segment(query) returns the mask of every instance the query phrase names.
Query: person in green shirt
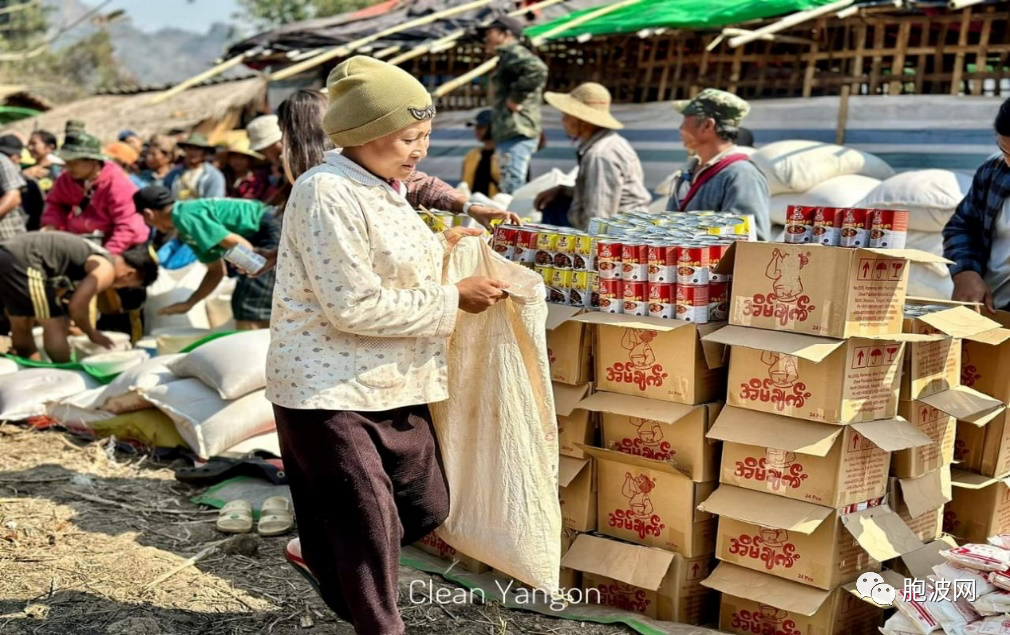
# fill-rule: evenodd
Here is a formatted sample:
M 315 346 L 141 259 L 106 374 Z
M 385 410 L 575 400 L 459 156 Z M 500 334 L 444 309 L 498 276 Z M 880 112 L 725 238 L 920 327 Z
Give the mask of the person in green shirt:
M 239 199 L 215 198 L 175 201 L 170 191 L 163 186 L 148 186 L 134 194 L 134 204 L 149 225 L 166 234 L 176 233 L 181 241 L 190 246 L 199 261 L 207 265 L 207 272 L 199 286 L 186 301 L 170 305 L 159 312 L 164 315 L 185 314 L 213 292 L 227 273 L 224 255 L 230 249 L 238 245 L 257 251 L 276 249 L 280 238 L 280 223 L 269 208 L 259 201 Z M 271 270 L 255 277 L 240 276 L 232 297 L 232 307 L 237 329 L 256 329 L 269 327 L 275 272 Z

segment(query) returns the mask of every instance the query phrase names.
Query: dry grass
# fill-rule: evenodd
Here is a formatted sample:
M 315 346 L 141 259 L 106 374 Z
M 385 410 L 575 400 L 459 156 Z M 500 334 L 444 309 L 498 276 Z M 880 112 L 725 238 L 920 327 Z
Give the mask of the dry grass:
M 0 635 L 107 635 L 291 635 L 298 633 L 333 635 L 354 633 L 348 625 L 337 620 L 296 573 L 283 563 L 282 550 L 289 537 L 255 539 L 256 553 L 229 555 L 215 547 L 195 565 L 179 567 L 224 537 L 213 530 L 214 515 L 187 501 L 196 491 L 174 480 L 168 465 L 152 463 L 148 458 L 116 454 L 106 442 L 83 444 L 62 434 L 0 424 Z M 403 605 L 403 613 L 410 634 L 469 634 L 604 635 L 630 632 L 623 628 L 560 621 L 491 604 L 478 606 Z M 402 568 L 401 584 L 428 575 Z M 436 577 L 436 586 L 453 586 Z M 157 579 L 177 569 L 168 579 Z

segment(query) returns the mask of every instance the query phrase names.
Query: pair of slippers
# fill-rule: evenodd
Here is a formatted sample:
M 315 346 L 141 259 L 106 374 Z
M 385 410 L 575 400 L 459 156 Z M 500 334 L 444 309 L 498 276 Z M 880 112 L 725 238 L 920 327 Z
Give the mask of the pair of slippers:
M 260 510 L 261 514 L 256 530 L 260 536 L 278 536 L 287 533 L 294 528 L 294 517 L 291 502 L 287 497 L 275 496 L 265 500 Z M 242 534 L 251 532 L 254 525 L 253 508 L 247 500 L 236 500 L 228 503 L 221 509 L 216 524 L 217 530 L 223 533 L 234 534 Z

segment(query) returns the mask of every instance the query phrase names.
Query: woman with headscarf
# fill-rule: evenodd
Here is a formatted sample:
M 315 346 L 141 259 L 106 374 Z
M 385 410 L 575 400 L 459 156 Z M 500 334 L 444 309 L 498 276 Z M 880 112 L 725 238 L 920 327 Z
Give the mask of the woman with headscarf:
M 447 341 L 454 329 L 458 310 L 480 313 L 503 297 L 504 283 L 479 276 L 455 284 L 441 285 L 443 261 L 460 236 L 481 232 L 457 228 L 434 235 L 407 201 L 405 183 L 427 152 L 435 108 L 426 89 L 406 71 L 369 57 L 353 57 L 334 69 L 328 80 L 330 104 L 322 127 L 343 153 L 327 152 L 323 163 L 300 176 L 287 203 L 278 267 L 267 374 L 267 396 L 274 404 L 278 432 L 299 524 L 304 562 L 328 605 L 360 633 L 400 635 L 405 629 L 396 607 L 400 548 L 421 538 L 445 521 L 448 511 L 448 491 L 427 403 L 448 398 Z

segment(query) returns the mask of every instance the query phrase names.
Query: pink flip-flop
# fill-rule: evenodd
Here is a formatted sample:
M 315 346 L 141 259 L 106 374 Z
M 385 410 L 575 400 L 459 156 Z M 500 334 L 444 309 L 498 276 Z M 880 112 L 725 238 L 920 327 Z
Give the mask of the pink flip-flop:
M 296 538 L 287 543 L 284 554 L 287 561 L 310 585 L 315 590 L 317 594 L 322 595 L 320 589 L 318 581 L 302 557 L 300 539 Z

